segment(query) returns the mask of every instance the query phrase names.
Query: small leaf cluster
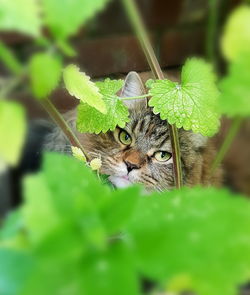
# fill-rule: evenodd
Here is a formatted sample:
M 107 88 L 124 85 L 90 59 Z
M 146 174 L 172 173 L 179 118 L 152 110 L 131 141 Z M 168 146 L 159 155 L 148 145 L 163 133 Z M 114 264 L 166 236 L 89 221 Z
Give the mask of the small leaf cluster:
M 46 154 L 41 173 L 26 177 L 24 184 L 25 203 L 18 209 L 10 214 L 0 232 L 0 292 L 7 295 L 54 294 L 64 293 L 73 295 L 88 294 L 94 295 L 103 294 L 129 294 L 134 295 L 141 294 L 141 280 L 147 278 L 154 282 L 156 287 L 163 291 L 179 292 L 188 288 L 201 295 L 233 295 L 237 285 L 249 278 L 250 252 L 250 218 L 249 214 L 250 204 L 248 200 L 239 196 L 232 196 L 228 191 L 211 188 L 185 188 L 181 190 L 143 196 L 139 187 L 132 187 L 122 190 L 114 190 L 99 183 L 93 172 L 76 159 L 64 155 L 54 154 Z

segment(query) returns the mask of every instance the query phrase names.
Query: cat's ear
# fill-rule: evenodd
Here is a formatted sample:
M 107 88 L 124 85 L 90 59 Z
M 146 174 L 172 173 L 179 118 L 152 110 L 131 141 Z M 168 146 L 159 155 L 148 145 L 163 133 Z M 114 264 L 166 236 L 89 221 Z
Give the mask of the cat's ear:
M 120 97 L 128 97 L 141 96 L 147 93 L 145 89 L 142 81 L 139 75 L 135 72 L 129 72 L 125 80 L 124 86 L 121 92 Z M 130 108 L 141 107 L 147 107 L 147 100 L 148 99 L 145 98 L 141 99 L 123 100 L 126 105 Z
M 201 149 L 205 148 L 206 144 L 207 144 L 208 138 L 200 134 L 198 134 L 191 132 L 191 139 L 195 149 L 198 150 L 203 150 Z

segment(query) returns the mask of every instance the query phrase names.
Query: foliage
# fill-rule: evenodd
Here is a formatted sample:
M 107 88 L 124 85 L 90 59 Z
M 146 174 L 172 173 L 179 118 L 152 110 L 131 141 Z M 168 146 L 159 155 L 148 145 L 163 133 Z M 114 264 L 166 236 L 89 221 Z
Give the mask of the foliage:
M 1 137 L 0 144 L 0 159 L 9 164 L 14 166 L 18 162 L 21 152 L 24 141 L 24 136 L 26 132 L 26 126 L 25 113 L 23 108 L 18 104 L 14 102 L 9 102 L 0 99 L 0 133 Z
M 37 53 L 31 57 L 29 68 L 30 72 L 31 81 L 31 85 L 34 96 L 40 99 L 46 98 L 49 93 L 56 88 L 59 82 L 61 75 L 61 69 L 62 67 L 60 58 L 58 56 L 54 56 L 44 53 Z
M 250 46 L 250 7 L 246 5 L 242 5 L 235 9 L 230 16 L 226 24 L 224 33 L 222 39 L 222 50 L 224 55 L 228 60 L 233 61 L 249 50 Z
M 217 132 L 219 125 L 219 115 L 216 110 L 217 104 L 217 99 L 219 94 L 215 82 L 215 76 L 212 71 L 211 66 L 200 59 L 193 58 L 188 60 L 187 60 L 182 70 L 181 79 L 182 82 L 180 86 L 177 82 L 173 82 L 169 80 L 157 80 L 154 82 L 151 81 L 147 84 L 150 89 L 149 93 L 152 97 L 149 102 L 150 107 L 151 106 L 155 108 L 153 110 L 155 114 L 160 113 L 161 119 L 167 119 L 170 124 L 175 124 L 178 128 L 182 127 L 187 130 L 191 130 L 197 133 L 200 133 L 205 136 L 212 136 Z
M 250 242 L 249 238 L 250 222 L 249 212 L 250 204 L 248 200 L 238 196 L 233 198 L 227 191 L 208 188 L 185 189 L 142 197 L 140 190 L 135 187 L 115 191 L 101 184 L 90 170 L 80 162 L 67 156 L 56 154 L 46 154 L 42 172 L 24 179 L 25 201 L 21 208 L 9 217 L 0 233 L 0 255 L 1 259 L 0 274 L 0 288 L 2 293 L 7 295 L 22 294 L 57 294 L 64 292 L 74 295 L 83 294 L 139 294 L 140 276 L 147 277 L 161 284 L 182 290 L 184 278 L 190 278 L 190 286 L 202 295 L 233 294 L 237 284 L 243 281 L 249 276 L 250 254 Z M 14 266 L 22 263 L 22 268 Z
M 4 43 L 0 41 L 0 58 L 7 68 L 13 73 L 18 75 L 22 71 L 22 67 L 21 65 L 13 53 Z
M 107 79 L 102 82 L 97 82 L 96 84 L 99 89 L 101 94 L 103 95 L 103 99 L 106 105 L 107 110 L 106 114 L 101 113 L 94 108 L 85 103 L 81 103 L 78 107 L 77 129 L 81 132 L 90 132 L 95 133 L 106 132 L 109 130 L 114 130 L 118 124 L 122 129 L 129 120 L 128 115 L 129 115 L 128 111 L 126 107 L 121 100 L 117 95 L 117 92 L 122 88 L 123 84 L 123 80 L 113 80 Z
M 230 117 L 236 116 L 245 117 L 250 116 L 250 103 L 249 105 L 250 97 L 250 79 L 249 75 L 250 59 L 250 50 L 248 54 L 243 54 L 237 58 L 234 62 L 229 65 L 229 71 L 228 75 L 224 77 L 220 83 L 221 95 L 219 100 L 220 108 L 222 112 Z
M 99 11 L 105 6 L 108 0 L 70 0 L 72 1 L 64 0 L 59 1 L 57 0 L 43 0 L 44 9 L 45 17 L 45 23 L 50 29 L 56 39 L 64 39 L 68 37 L 77 32 L 81 25 L 85 23 Z
M 90 77 L 85 74 L 86 73 L 81 73 L 78 68 L 74 65 L 68 65 L 64 70 L 63 75 L 64 81 L 66 88 L 71 95 L 76 97 L 77 98 L 82 102 L 87 104 L 92 107 L 96 108 L 99 112 L 106 113 L 106 106 L 103 100 L 103 96 L 99 91 L 98 87 L 91 81 L 90 82 Z
M 69 1 L 65 0 L 61 1 L 55 0 L 43 0 L 39 1 L 33 0 L 1 0 L 0 11 L 0 30 L 13 30 L 36 37 L 40 36 L 41 25 L 44 24 L 49 28 L 56 39 L 60 40 L 64 40 L 73 34 L 77 32 L 78 29 L 99 11 L 104 8 L 108 0 L 94 0 L 90 1 L 86 0 L 73 0 Z
M 41 21 L 39 16 L 40 12 L 39 2 L 35 0 L 1 0 L 0 7 L 0 30 L 7 30 L 16 31 L 36 37 L 40 34 Z
M 162 195 L 156 194 L 150 197 L 140 198 L 128 230 L 134 243 L 140 271 L 146 277 L 171 284 L 171 280 L 185 276 L 190 279 L 190 286 L 200 295 L 235 294 L 235 287 L 249 275 L 250 255 L 249 251 L 250 241 L 247 234 L 250 229 L 250 219 L 245 209 L 250 207 L 249 201 L 238 196 L 233 198 L 227 191 L 210 188 L 206 189 L 198 187 L 191 189 L 185 188 L 180 191 L 169 192 Z M 179 279 L 179 284 L 175 285 L 175 291 L 180 291 L 182 286 Z

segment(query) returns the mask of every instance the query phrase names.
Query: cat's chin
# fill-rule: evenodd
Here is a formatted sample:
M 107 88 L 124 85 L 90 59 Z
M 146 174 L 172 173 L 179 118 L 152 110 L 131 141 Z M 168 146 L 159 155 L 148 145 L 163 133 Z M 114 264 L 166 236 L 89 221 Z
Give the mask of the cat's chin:
M 115 176 L 111 176 L 110 175 L 109 180 L 116 188 L 125 188 L 131 186 L 133 183 L 128 179 L 129 178 L 125 176 L 121 177 Z

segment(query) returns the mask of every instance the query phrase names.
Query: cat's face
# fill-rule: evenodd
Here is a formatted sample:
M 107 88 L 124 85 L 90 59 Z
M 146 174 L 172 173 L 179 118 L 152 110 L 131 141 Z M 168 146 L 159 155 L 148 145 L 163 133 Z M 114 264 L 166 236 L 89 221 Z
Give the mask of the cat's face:
M 126 125 L 124 129 L 117 128 L 115 131 L 97 135 L 91 134 L 86 135 L 85 141 L 87 150 L 90 156 L 101 158 L 102 162 L 101 173 L 110 175 L 109 180 L 117 187 L 125 187 L 133 183 L 140 183 L 148 190 L 164 190 L 174 188 L 173 165 L 172 152 L 169 132 L 167 122 L 160 119 L 159 115 L 153 114 L 152 109 L 147 106 L 147 100 L 129 101 L 130 122 Z M 184 170 L 184 181 L 189 172 L 192 167 L 193 163 L 197 160 L 196 155 L 201 145 L 204 145 L 204 139 L 184 130 L 180 130 L 179 134 L 180 138 L 182 157 L 182 162 Z M 142 94 L 142 85 L 138 76 L 132 73 L 132 82 L 127 78 L 125 86 L 122 96 L 133 96 Z

